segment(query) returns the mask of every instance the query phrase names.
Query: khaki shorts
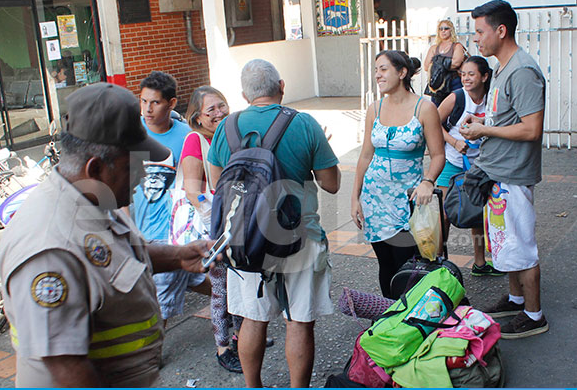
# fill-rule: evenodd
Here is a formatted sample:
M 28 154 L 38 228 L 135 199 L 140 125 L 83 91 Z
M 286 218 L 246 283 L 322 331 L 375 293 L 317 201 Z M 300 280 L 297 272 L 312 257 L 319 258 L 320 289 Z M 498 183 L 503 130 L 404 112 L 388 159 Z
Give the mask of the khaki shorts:
M 298 322 L 312 322 L 324 315 L 332 314 L 334 310 L 330 295 L 330 288 L 332 277 L 332 266 L 329 259 L 327 246 L 326 242 L 319 242 L 309 239 L 303 249 L 296 254 L 288 257 L 284 267 L 285 284 L 287 292 L 291 319 Z M 228 269 L 227 278 L 227 292 L 228 309 L 231 314 L 257 321 L 268 322 L 277 317 L 282 312 L 276 294 L 276 277 L 264 284 L 263 297 L 257 298 L 258 289 L 262 279 L 261 274 L 238 271 L 244 280 L 232 271 Z M 282 314 L 286 319 L 286 312 Z

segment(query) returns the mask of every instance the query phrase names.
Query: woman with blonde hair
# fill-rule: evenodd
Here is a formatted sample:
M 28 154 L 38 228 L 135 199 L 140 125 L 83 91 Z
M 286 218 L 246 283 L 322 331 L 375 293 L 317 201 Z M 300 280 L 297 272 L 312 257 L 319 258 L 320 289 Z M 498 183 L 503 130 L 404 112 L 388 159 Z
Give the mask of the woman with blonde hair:
M 424 92 L 431 95 L 433 103 L 438 107 L 443 100 L 453 91 L 463 87 L 462 86 L 458 72 L 466 56 L 465 47 L 458 42 L 456 32 L 453 24 L 449 19 L 445 19 L 438 22 L 435 43 L 429 49 L 424 61 L 424 67 L 429 74 L 429 79 L 431 76 L 431 65 L 435 62 L 442 63 L 445 71 L 445 80 L 449 83 L 446 87 L 439 90 L 433 91 L 429 90 Z
M 202 86 L 195 89 L 190 99 L 185 117 L 188 124 L 194 130 L 185 139 L 180 162 L 182 166 L 184 179 L 184 187 L 188 199 L 197 211 L 200 206 L 198 196 L 211 189 L 205 173 L 204 163 L 210 143 L 218 125 L 229 113 L 229 107 L 225 98 L 221 92 L 211 86 Z M 227 310 L 226 277 L 226 267 L 220 262 L 208 272 L 212 284 L 211 311 L 212 326 L 217 347 L 216 357 L 219 364 L 229 371 L 243 373 L 234 343 L 230 344 L 229 329 L 232 320 L 234 332 L 237 334 L 243 318 L 230 315 Z M 205 144 L 204 150 L 201 144 Z

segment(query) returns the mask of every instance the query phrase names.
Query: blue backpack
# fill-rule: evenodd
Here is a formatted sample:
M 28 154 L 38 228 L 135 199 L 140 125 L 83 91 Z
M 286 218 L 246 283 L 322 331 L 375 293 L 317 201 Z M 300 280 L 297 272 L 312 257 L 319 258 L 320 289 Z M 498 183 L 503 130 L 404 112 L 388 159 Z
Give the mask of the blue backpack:
M 306 230 L 301 221 L 301 212 L 300 203 L 297 197 L 289 194 L 284 183 L 286 179 L 274 153 L 275 148 L 291 121 L 298 112 L 289 108 L 281 107 L 277 116 L 262 139 L 258 131 L 251 131 L 242 138 L 238 126 L 238 118 L 241 112 L 235 112 L 226 119 L 225 131 L 231 154 L 230 160 L 224 168 L 217 184 L 212 206 L 211 236 L 214 240 L 225 231 L 230 231 L 232 238 L 224 262 L 234 269 L 250 272 L 263 272 L 265 256 L 269 255 L 278 258 L 285 258 L 298 252 L 304 245 L 306 238 Z M 255 138 L 254 147 L 248 146 L 251 138 Z

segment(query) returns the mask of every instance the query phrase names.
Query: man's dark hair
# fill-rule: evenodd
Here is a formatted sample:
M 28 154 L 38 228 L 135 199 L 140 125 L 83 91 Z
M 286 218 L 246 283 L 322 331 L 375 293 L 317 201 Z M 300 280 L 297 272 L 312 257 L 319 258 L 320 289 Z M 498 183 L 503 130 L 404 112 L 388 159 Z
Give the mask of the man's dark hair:
M 507 36 L 513 39 L 518 22 L 517 15 L 509 3 L 502 0 L 494 0 L 476 7 L 472 12 L 472 18 L 475 19 L 481 17 L 485 17 L 488 24 L 495 30 L 501 25 L 505 26 L 507 30 Z
M 145 88 L 156 90 L 161 92 L 163 98 L 168 101 L 176 97 L 176 89 L 177 85 L 175 79 L 170 75 L 160 71 L 152 71 L 151 74 L 141 81 L 140 86 L 141 90 Z

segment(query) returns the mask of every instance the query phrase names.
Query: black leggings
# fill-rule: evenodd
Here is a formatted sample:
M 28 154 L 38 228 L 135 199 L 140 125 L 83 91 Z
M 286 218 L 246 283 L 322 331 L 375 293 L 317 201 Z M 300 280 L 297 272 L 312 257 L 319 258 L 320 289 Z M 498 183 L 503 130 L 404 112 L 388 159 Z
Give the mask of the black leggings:
M 386 241 L 375 242 L 371 243 L 378 260 L 379 266 L 379 282 L 383 296 L 390 298 L 391 293 L 390 288 L 390 283 L 392 278 L 399 269 L 407 260 L 412 259 L 418 250 L 416 246 L 397 246 L 390 243 L 390 239 Z

